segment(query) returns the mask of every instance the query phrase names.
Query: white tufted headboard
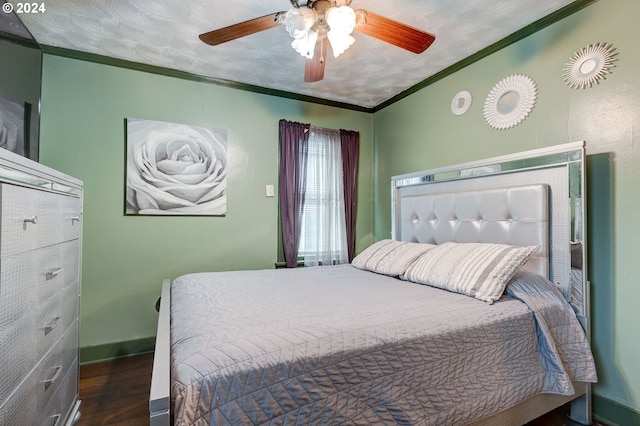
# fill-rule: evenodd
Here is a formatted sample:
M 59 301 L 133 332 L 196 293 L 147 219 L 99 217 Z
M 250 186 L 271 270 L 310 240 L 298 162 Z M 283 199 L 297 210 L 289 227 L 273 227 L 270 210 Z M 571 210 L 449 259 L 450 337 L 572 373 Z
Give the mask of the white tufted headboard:
M 479 161 L 392 177 L 392 239 L 440 244 L 448 241 L 463 242 L 496 242 L 514 245 L 538 245 L 542 247 L 527 267 L 545 275 L 557 285 L 585 325 L 588 312 L 588 289 L 586 277 L 586 258 L 585 213 L 581 206 L 585 205 L 584 182 L 584 142 L 577 142 Z M 583 260 L 579 269 L 571 261 L 571 248 L 577 244 L 583 249 L 578 255 Z
M 434 244 L 441 244 L 445 242 L 483 242 L 498 243 L 522 246 L 536 245 L 540 247 L 527 264 L 527 268 L 548 277 L 549 271 L 549 255 L 548 184 L 536 184 L 516 187 L 433 194 L 424 193 L 425 186 L 410 187 L 403 191 L 399 203 L 400 240 Z

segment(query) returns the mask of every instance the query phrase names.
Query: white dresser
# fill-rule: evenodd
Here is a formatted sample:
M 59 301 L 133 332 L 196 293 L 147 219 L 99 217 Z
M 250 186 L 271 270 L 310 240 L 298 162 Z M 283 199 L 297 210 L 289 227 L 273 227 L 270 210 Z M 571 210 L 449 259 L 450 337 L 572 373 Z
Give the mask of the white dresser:
M 78 383 L 78 326 L 81 267 L 82 203 L 83 187 L 81 181 L 0 148 L 0 425 L 55 426 L 73 424 L 79 416 Z

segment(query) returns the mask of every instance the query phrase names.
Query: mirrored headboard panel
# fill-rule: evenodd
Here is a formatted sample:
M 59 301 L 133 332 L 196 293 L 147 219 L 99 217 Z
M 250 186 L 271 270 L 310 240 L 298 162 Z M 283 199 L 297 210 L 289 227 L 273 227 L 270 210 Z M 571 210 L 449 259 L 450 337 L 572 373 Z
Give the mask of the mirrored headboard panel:
M 586 268 L 585 201 L 584 142 L 576 142 L 531 151 L 392 177 L 392 238 L 399 240 L 411 234 L 403 231 L 402 227 L 411 226 L 402 220 L 404 212 L 400 209 L 409 204 L 402 199 L 422 194 L 430 197 L 435 194 L 458 193 L 465 191 L 477 191 L 481 193 L 491 193 L 496 189 L 513 188 L 531 185 L 544 185 L 548 187 L 549 229 L 548 239 L 549 251 L 549 277 L 559 288 L 574 308 L 585 325 L 588 311 L 588 291 L 586 277 Z
M 4 8 L 0 15 L 0 77 L 0 134 L 0 147 L 37 161 L 38 155 L 40 124 L 40 108 L 41 86 L 43 52 L 40 46 L 14 12 L 7 13 Z M 8 4 L 4 0 L 0 0 L 0 5 Z

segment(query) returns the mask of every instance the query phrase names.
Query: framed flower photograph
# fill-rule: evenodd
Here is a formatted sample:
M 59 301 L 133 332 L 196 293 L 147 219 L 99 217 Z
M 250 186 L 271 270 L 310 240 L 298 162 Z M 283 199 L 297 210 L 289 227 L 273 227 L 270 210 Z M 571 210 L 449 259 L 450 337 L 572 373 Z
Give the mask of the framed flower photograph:
M 197 215 L 226 216 L 227 157 L 227 134 L 226 130 L 134 118 L 126 118 L 126 196 L 125 215 Z
M 26 102 L 2 96 L 0 96 L 0 148 L 3 148 L 23 156 L 28 156 L 29 152 L 28 139 L 28 127 L 25 126 L 28 121 L 28 114 L 29 108 Z

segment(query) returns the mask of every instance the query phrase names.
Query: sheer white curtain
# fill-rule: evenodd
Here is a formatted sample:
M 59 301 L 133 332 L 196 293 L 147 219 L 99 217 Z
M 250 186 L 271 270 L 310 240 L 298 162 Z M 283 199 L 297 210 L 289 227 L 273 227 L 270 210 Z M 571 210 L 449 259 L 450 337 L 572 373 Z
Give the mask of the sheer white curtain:
M 339 130 L 325 129 L 311 126 L 309 133 L 305 199 L 303 207 L 301 235 L 298 255 L 304 257 L 305 266 L 326 265 L 348 263 L 348 257 L 345 216 L 341 143 Z

